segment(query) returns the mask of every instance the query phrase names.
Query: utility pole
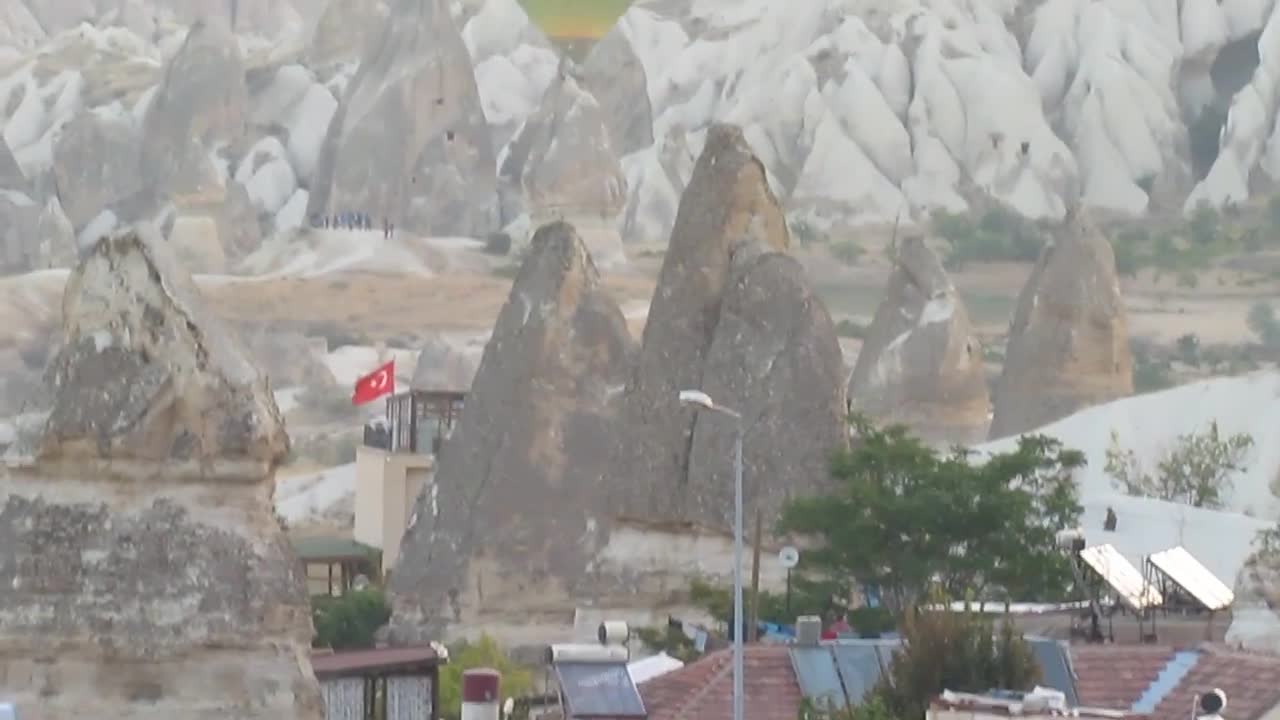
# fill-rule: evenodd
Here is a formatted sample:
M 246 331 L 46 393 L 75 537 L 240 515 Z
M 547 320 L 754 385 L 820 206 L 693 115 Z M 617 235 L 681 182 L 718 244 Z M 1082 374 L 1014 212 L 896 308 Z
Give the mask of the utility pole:
M 755 522 L 753 544 L 753 558 L 751 584 L 752 591 L 750 626 L 750 637 L 753 642 L 758 640 L 759 629 L 758 631 L 760 603 L 759 583 L 762 537 L 762 511 L 757 507 Z

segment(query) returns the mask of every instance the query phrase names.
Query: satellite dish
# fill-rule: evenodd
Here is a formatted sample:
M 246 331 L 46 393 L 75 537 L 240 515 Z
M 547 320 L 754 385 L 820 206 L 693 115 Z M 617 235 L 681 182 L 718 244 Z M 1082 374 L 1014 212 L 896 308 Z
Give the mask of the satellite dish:
M 1224 691 L 1216 688 L 1201 695 L 1198 704 L 1200 715 L 1218 715 L 1226 708 L 1227 699 Z
M 788 570 L 795 568 L 798 564 L 800 556 L 798 549 L 792 546 L 786 546 L 779 552 L 778 559 L 781 565 Z

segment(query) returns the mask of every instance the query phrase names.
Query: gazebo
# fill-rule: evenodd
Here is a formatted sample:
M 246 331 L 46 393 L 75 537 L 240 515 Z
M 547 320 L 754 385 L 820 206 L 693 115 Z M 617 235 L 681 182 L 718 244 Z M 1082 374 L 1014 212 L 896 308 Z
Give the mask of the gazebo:
M 328 536 L 294 537 L 292 543 L 298 556 L 304 567 L 309 594 L 337 597 L 347 594 L 353 589 L 355 578 L 362 575 L 375 583 L 380 582 L 381 550 L 350 539 Z

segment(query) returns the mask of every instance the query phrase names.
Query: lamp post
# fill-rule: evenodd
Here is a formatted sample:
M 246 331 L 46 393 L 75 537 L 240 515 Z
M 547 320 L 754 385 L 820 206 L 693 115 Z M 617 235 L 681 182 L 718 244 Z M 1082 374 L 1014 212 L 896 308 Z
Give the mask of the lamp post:
M 742 566 L 743 562 L 743 417 L 737 412 L 714 403 L 710 396 L 700 390 L 684 390 L 679 392 L 680 403 L 697 409 L 715 412 L 733 419 L 736 425 L 734 451 L 734 554 L 733 583 L 734 627 L 732 653 L 733 671 L 733 720 L 743 720 L 744 697 L 743 596 Z

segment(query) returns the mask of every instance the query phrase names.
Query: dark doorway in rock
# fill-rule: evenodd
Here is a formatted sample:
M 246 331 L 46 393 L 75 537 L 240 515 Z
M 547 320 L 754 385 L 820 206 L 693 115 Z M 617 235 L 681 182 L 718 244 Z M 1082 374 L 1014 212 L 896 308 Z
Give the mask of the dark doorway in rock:
M 1258 45 L 1261 33 L 1253 32 L 1227 44 L 1219 52 L 1210 68 L 1210 77 L 1214 90 L 1214 101 L 1200 112 L 1188 127 L 1193 174 L 1197 183 L 1206 176 L 1220 153 L 1221 133 L 1226 121 L 1231 102 L 1235 95 L 1248 85 L 1260 63 L 1260 55 Z

